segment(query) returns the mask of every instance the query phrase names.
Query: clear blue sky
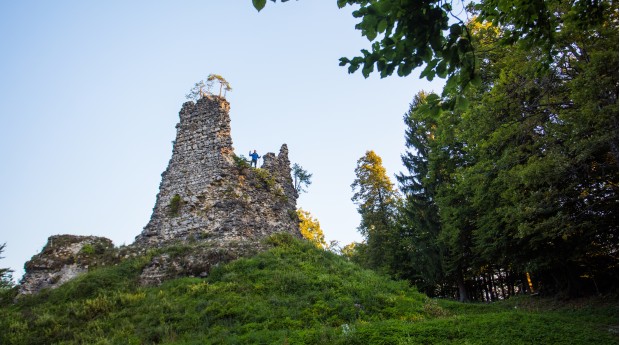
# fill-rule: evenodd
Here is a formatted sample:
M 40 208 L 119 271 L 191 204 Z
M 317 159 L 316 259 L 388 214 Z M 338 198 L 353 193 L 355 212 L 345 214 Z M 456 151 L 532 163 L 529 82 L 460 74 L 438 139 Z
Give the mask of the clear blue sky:
M 237 153 L 247 155 L 248 150 L 277 153 L 282 142 L 288 144 L 291 159 L 313 174 L 309 192 L 301 196 L 297 204 L 318 218 L 328 240 L 337 240 L 343 245 L 361 239 L 356 229 L 360 219 L 350 198 L 356 160 L 370 149 L 380 154 L 391 177 L 403 169 L 399 156 L 405 151 L 403 116 L 418 90 L 441 90 L 442 80 L 431 83 L 418 79 L 418 70 L 408 78 L 350 75 L 337 62 L 341 56 L 351 57 L 370 45 L 354 27 L 357 20 L 351 16 L 352 7 L 338 9 L 335 0 L 306 0 L 275 4 L 271 2 L 258 14 L 249 0 L 143 1 L 0 1 L 0 242 L 7 244 L 0 267 L 13 267 L 15 279 L 23 275 L 23 263 L 43 248 L 49 235 L 62 234 L 107 236 L 117 245 L 130 244 L 148 222 L 158 189 L 160 177 L 170 158 L 179 111 L 192 84 L 212 73 L 222 74 L 234 89 L 229 95 L 233 145 Z

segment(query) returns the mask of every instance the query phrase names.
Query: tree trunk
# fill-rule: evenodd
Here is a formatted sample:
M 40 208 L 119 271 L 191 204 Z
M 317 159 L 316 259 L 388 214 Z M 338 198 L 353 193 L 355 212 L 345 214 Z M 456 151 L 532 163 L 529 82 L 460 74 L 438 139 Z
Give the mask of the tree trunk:
M 459 273 L 458 277 L 457 278 L 457 282 L 459 297 L 459 301 L 462 302 L 468 302 L 469 298 L 464 280 L 462 273 Z

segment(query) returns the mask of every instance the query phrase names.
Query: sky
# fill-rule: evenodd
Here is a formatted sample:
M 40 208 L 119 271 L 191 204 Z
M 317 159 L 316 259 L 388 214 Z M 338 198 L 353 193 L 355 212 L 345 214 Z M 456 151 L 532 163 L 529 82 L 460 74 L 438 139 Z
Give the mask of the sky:
M 339 57 L 352 57 L 371 44 L 354 27 L 358 20 L 351 16 L 352 7 L 338 8 L 335 1 L 302 0 L 276 4 L 269 2 L 259 14 L 248 0 L 108 1 L 29 0 L 0 2 L 0 244 L 7 243 L 0 266 L 14 269 L 14 280 L 22 276 L 24 263 L 42 250 L 49 236 L 60 234 L 105 236 L 118 246 L 131 244 L 150 219 L 162 174 L 171 156 L 179 110 L 193 84 L 213 73 L 222 75 L 234 89 L 225 96 L 231 104 L 232 143 L 238 156 L 255 149 L 258 153 L 277 152 L 283 143 L 288 144 L 290 160 L 313 174 L 308 192 L 301 195 L 297 204 L 318 219 L 328 241 L 337 241 L 342 245 L 363 240 L 356 229 L 361 219 L 351 199 L 356 161 L 371 149 L 381 156 L 390 177 L 404 170 L 399 156 L 405 152 L 403 116 L 417 91 L 441 91 L 442 79 L 429 82 L 418 78 L 419 70 L 404 78 L 394 76 L 382 79 L 376 74 L 366 79 L 360 73 L 348 74 L 346 67 L 339 67 Z

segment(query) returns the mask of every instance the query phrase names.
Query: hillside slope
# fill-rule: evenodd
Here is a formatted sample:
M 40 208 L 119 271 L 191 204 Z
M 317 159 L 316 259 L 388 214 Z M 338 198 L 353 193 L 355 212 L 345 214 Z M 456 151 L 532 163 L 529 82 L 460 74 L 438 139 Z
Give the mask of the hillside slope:
M 288 236 L 274 236 L 269 239 L 272 249 L 248 259 L 241 259 L 214 269 L 207 279 L 189 278 L 171 280 L 158 287 L 140 287 L 136 282 L 141 269 L 150 258 L 145 257 L 127 261 L 115 267 L 94 270 L 54 290 L 46 290 L 36 296 L 23 297 L 15 304 L 3 305 L 0 309 L 0 344 L 417 344 L 421 343 L 466 344 L 617 344 L 618 310 L 614 299 L 597 306 L 543 307 L 527 296 L 491 305 L 467 304 L 428 299 L 403 282 L 396 282 L 361 268 L 334 254 L 317 249 L 311 245 Z M 182 251 L 183 247 L 175 247 L 173 251 Z

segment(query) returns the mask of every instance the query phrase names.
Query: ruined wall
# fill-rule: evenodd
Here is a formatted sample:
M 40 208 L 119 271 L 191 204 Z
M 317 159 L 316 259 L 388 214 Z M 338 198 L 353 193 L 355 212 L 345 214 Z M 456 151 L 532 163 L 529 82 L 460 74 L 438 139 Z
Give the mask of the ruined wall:
M 287 145 L 282 145 L 278 154 L 270 153 L 263 154 L 263 168 L 253 168 L 234 154 L 230 132 L 229 104 L 223 97 L 207 96 L 195 102 L 186 102 L 182 107 L 171 159 L 162 177 L 159 190 L 150 220 L 133 244 L 123 249 L 124 255 L 116 254 L 116 258 L 133 256 L 157 249 L 143 270 L 139 281 L 144 284 L 155 284 L 180 276 L 207 276 L 212 266 L 241 257 L 254 254 L 264 246 L 260 240 L 273 233 L 287 233 L 301 238 L 296 210 L 297 193 L 293 186 Z M 26 272 L 20 287 L 20 294 L 34 293 L 44 288 L 55 287 L 86 271 L 94 264 L 103 265 L 106 255 L 92 256 L 90 247 L 105 248 L 113 247 L 110 240 L 103 238 L 64 235 L 50 237 L 48 243 L 40 254 L 34 256 L 26 265 Z M 175 245 L 175 251 L 162 249 Z
M 56 235 L 48 238 L 47 243 L 40 253 L 32 257 L 25 265 L 25 273 L 19 285 L 19 294 L 33 294 L 45 288 L 55 288 L 83 273 L 87 272 L 89 268 L 114 264 L 118 259 L 112 241 L 104 237 L 64 235 Z
M 299 236 L 298 220 L 295 215 L 297 194 L 293 187 L 287 146 L 283 144 L 278 154 L 266 153 L 262 169 L 250 168 L 235 157 L 230 132 L 229 104 L 223 97 L 207 96 L 195 102 L 186 102 L 182 107 L 172 154 L 168 167 L 163 174 L 159 192 L 150 221 L 135 241 L 135 246 L 160 247 L 176 241 L 215 241 L 219 242 L 244 241 L 261 238 L 273 233 L 286 232 Z

